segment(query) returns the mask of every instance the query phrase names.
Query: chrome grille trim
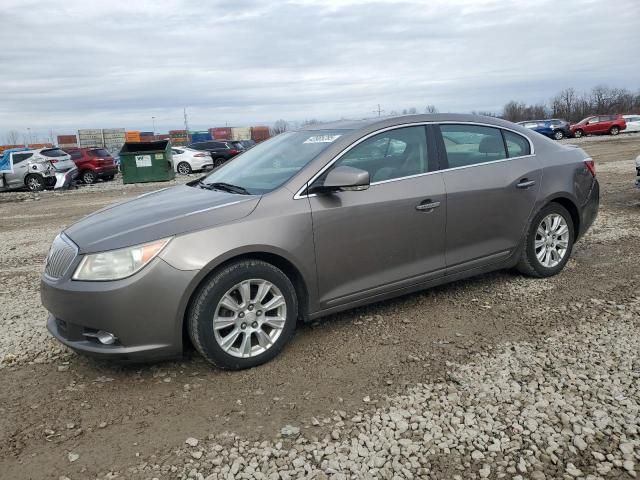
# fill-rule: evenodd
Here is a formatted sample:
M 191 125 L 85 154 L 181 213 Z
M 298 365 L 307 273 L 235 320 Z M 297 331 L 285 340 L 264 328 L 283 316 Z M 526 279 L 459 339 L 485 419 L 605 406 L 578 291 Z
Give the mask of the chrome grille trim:
M 53 280 L 57 280 L 63 277 L 78 254 L 78 248 L 70 239 L 63 234 L 59 234 L 54 240 L 48 253 L 45 269 L 45 276 Z

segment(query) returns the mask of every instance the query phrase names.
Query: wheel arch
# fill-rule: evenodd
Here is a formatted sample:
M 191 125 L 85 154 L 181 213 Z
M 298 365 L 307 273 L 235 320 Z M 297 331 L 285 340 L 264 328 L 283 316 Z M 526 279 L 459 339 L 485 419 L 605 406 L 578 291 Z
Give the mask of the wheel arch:
M 221 269 L 232 263 L 244 260 L 260 260 L 279 268 L 291 281 L 295 290 L 298 302 L 298 319 L 305 322 L 309 319 L 309 286 L 301 271 L 292 260 L 280 253 L 261 250 L 253 250 L 242 252 L 236 252 L 223 259 L 216 259 L 202 269 L 200 273 L 194 280 L 185 294 L 179 314 L 180 329 L 182 336 L 183 351 L 192 344 L 189 335 L 187 317 L 197 294 L 210 278 Z
M 539 211 L 546 207 L 548 205 L 552 203 L 556 203 L 561 205 L 569 212 L 574 228 L 575 236 L 576 236 L 575 240 L 577 240 L 579 235 L 581 224 L 581 220 L 579 210 L 575 201 L 571 197 L 564 195 L 560 194 L 550 198 L 545 201 L 538 210 Z

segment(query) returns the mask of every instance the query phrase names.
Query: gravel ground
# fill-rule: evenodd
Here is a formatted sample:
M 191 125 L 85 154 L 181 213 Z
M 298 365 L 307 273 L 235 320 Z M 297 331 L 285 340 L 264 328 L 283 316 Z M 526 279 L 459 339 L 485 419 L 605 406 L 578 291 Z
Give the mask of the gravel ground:
M 507 272 L 498 272 L 339 314 L 300 328 L 292 342 L 277 359 L 257 369 L 230 373 L 212 369 L 196 355 L 153 365 L 123 366 L 96 362 L 63 349 L 47 336 L 38 295 L 38 280 L 49 243 L 61 229 L 97 208 L 165 185 L 126 186 L 113 182 L 63 193 L 0 194 L 0 327 L 0 478 L 104 479 L 235 478 L 432 478 L 583 479 L 635 478 L 640 449 L 638 430 L 640 314 L 637 260 L 640 251 L 637 221 L 640 193 L 634 187 L 633 159 L 640 153 L 640 134 L 578 139 L 596 161 L 602 192 L 602 206 L 596 224 L 576 246 L 573 257 L 561 275 L 538 281 Z

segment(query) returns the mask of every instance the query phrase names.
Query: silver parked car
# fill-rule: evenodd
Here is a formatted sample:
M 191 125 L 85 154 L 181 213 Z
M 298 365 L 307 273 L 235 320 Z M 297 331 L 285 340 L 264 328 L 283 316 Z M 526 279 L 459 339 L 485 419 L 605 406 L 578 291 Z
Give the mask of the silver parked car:
M 75 164 L 67 153 L 58 148 L 44 148 L 38 149 L 16 148 L 5 151 L 0 157 L 0 191 L 25 188 L 31 191 L 40 191 L 46 188 L 52 188 L 56 189 L 70 187 L 78 172 Z
M 292 336 L 298 320 L 307 321 L 332 313 L 493 270 L 515 267 L 529 276 L 546 277 L 560 273 L 571 255 L 573 244 L 590 226 L 598 213 L 599 189 L 592 160 L 582 149 L 560 145 L 527 129 L 502 120 L 477 116 L 443 114 L 408 116 L 372 121 L 331 124 L 285 133 L 260 144 L 197 181 L 144 195 L 125 203 L 103 209 L 64 230 L 52 244 L 41 286 L 42 302 L 49 312 L 48 329 L 57 339 L 75 350 L 105 357 L 128 359 L 150 359 L 181 354 L 187 338 L 208 361 L 222 368 L 236 369 L 256 366 L 276 356 Z

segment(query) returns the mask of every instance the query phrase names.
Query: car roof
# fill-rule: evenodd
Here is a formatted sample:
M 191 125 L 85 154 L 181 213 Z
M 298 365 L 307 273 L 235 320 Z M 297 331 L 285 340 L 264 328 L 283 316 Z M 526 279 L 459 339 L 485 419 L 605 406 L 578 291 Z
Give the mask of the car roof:
M 445 113 L 441 114 L 429 114 L 409 115 L 380 117 L 358 120 L 345 120 L 302 127 L 298 131 L 337 130 L 356 130 L 374 127 L 378 127 L 382 128 L 411 123 L 430 122 L 466 122 L 486 124 L 509 128 L 513 123 L 499 118 L 480 115 L 468 114 Z

